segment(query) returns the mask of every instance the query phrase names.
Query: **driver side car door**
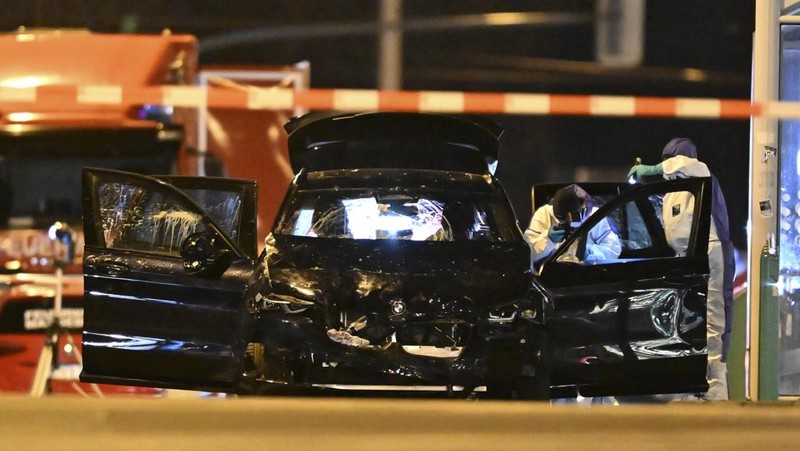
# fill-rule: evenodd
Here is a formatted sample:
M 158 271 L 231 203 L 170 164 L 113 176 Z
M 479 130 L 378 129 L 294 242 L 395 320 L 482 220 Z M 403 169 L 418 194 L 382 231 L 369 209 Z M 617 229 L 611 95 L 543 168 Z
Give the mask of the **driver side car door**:
M 577 387 L 583 396 L 689 392 L 706 391 L 705 372 L 706 362 L 705 339 L 706 295 L 709 270 L 707 254 L 711 203 L 710 179 L 694 178 L 652 183 L 632 188 L 609 201 L 581 225 L 543 265 L 537 279 L 544 288 L 553 306 L 549 322 L 552 332 L 554 386 Z M 663 210 L 664 198 L 673 195 L 689 196 L 694 199 L 686 253 L 676 253 L 666 232 L 665 221 L 669 222 L 672 212 Z M 584 260 L 592 231 L 598 228 L 609 229 L 619 239 L 619 257 L 587 264 Z
M 172 180 L 180 189 L 154 177 L 110 170 L 84 169 L 82 189 L 85 239 L 84 262 L 85 306 L 83 340 L 84 365 L 81 379 L 85 381 L 220 391 L 229 391 L 234 387 L 245 348 L 243 336 L 247 317 L 244 301 L 245 290 L 252 283 L 255 254 L 255 182 L 229 179 L 181 178 Z M 209 253 L 220 257 L 212 268 L 204 268 L 202 261 L 193 267 L 187 266 L 181 252 L 189 236 L 210 238 L 215 247 Z

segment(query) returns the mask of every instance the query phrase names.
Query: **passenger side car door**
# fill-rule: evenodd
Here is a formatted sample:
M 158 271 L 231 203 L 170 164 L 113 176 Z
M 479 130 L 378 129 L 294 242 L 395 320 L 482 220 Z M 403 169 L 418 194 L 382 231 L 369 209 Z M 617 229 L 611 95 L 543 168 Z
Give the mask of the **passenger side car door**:
M 243 335 L 246 324 L 245 290 L 252 283 L 255 254 L 255 182 L 214 178 L 166 178 L 182 189 L 152 177 L 110 170 L 85 169 L 83 173 L 83 205 L 85 240 L 84 263 L 85 306 L 83 340 L 84 366 L 81 379 L 87 381 L 133 384 L 221 391 L 231 390 L 236 381 L 245 348 Z
M 578 386 L 583 396 L 705 391 L 705 316 L 707 281 L 709 270 L 707 254 L 711 205 L 710 179 L 695 178 L 652 183 L 636 187 L 609 201 L 578 228 L 543 265 L 537 279 L 547 292 L 554 308 L 548 322 L 553 333 L 553 386 Z M 694 200 L 686 254 L 677 254 L 666 236 L 664 223 L 673 212 L 663 210 L 663 198 L 672 195 L 685 195 Z M 617 236 L 621 250 L 619 257 L 590 264 L 584 262 L 593 232 L 604 226 Z

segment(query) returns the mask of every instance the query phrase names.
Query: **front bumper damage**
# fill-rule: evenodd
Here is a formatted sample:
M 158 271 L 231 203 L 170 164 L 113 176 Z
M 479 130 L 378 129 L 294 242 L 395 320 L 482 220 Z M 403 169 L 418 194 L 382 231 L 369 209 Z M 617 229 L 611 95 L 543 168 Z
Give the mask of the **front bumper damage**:
M 460 346 L 424 346 L 404 344 L 392 341 L 379 346 L 370 345 L 368 341 L 344 331 L 324 328 L 307 316 L 265 315 L 259 322 L 258 340 L 249 347 L 248 381 L 256 391 L 256 386 L 273 384 L 340 389 L 377 390 L 418 390 L 425 391 L 470 392 L 485 385 L 494 362 L 502 362 L 502 371 L 518 374 L 525 371 L 526 364 L 540 359 L 546 342 L 543 326 L 519 320 L 509 324 L 484 323 L 471 325 L 468 339 Z

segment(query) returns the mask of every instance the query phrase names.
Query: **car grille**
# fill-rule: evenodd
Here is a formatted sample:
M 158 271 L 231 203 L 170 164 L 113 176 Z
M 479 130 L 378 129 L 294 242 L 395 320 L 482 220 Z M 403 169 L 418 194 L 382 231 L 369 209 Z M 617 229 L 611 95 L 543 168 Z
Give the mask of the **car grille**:
M 406 300 L 398 297 L 386 298 L 377 303 L 357 302 L 340 312 L 340 330 L 367 341 L 370 346 L 380 346 L 395 343 L 404 346 L 426 346 L 444 348 L 452 348 L 463 347 L 469 339 L 474 323 L 474 305 L 469 299 L 445 300 L 418 296 Z

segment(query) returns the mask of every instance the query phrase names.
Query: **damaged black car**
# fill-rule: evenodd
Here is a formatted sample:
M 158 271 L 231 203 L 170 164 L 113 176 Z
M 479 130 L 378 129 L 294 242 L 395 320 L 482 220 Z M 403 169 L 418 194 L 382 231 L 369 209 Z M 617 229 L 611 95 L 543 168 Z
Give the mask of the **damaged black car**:
M 325 389 L 441 392 L 450 395 L 535 399 L 582 394 L 656 393 L 702 391 L 704 382 L 704 304 L 709 207 L 708 180 L 700 179 L 656 183 L 640 187 L 595 186 L 610 199 L 565 241 L 564 245 L 533 275 L 529 251 L 505 192 L 494 175 L 502 129 L 483 118 L 412 113 L 313 113 L 288 122 L 290 161 L 295 174 L 270 233 L 261 243 L 256 234 L 255 182 L 222 178 L 152 177 L 110 170 L 84 169 L 83 178 L 85 312 L 83 337 L 84 381 L 254 394 L 267 393 L 274 385 Z M 659 224 L 658 197 L 680 189 L 695 195 L 696 221 L 686 257 L 671 255 Z M 589 265 L 581 261 L 588 230 L 602 218 L 612 223 L 623 244 L 619 259 Z M 701 321 L 688 330 L 684 324 L 694 311 Z

